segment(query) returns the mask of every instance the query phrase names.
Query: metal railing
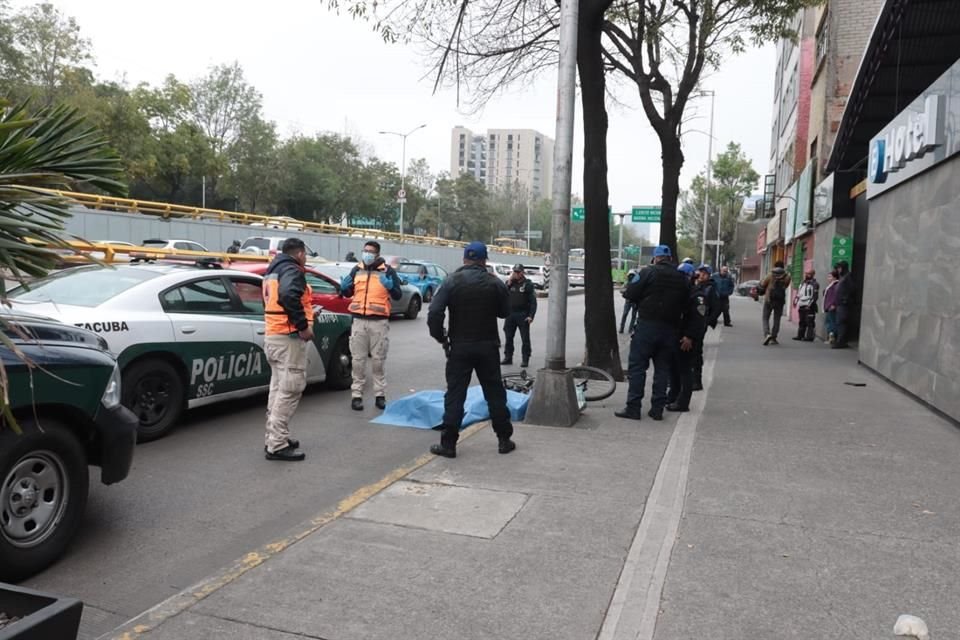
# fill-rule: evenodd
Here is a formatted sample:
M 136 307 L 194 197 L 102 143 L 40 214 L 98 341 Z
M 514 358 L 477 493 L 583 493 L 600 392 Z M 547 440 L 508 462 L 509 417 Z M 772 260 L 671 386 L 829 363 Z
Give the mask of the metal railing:
M 131 213 L 159 216 L 164 219 L 179 218 L 214 221 L 245 225 L 254 225 L 258 228 L 284 229 L 293 232 L 307 232 L 332 235 L 344 235 L 394 241 L 403 243 L 445 247 L 466 247 L 465 242 L 430 236 L 419 236 L 375 229 L 351 227 L 307 221 L 289 218 L 214 209 L 85 193 L 54 190 L 44 190 L 56 194 L 81 206 L 100 211 Z M 544 253 L 510 247 L 490 245 L 489 249 L 498 253 L 541 257 Z

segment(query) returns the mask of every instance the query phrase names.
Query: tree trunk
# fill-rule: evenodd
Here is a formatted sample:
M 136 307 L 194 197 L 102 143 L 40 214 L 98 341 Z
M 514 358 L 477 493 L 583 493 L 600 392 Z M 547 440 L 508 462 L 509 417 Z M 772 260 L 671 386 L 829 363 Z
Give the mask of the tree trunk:
M 684 161 L 684 157 L 679 138 L 673 128 L 667 125 L 666 131 L 658 132 L 661 141 L 662 155 L 662 186 L 660 244 L 667 244 L 676 257 L 677 243 L 677 203 L 680 191 L 679 182 L 681 169 Z M 697 238 L 698 243 L 702 240 Z
M 607 158 L 606 139 L 608 124 L 602 51 L 602 11 L 598 19 L 593 20 L 581 18 L 579 27 L 578 62 L 582 99 L 584 131 L 584 171 L 583 180 L 585 215 L 584 227 L 585 271 L 585 308 L 584 323 L 586 338 L 586 364 L 607 370 L 619 381 L 623 378 L 613 296 L 613 287 L 610 258 L 610 218 L 608 214 L 609 196 L 607 178 Z

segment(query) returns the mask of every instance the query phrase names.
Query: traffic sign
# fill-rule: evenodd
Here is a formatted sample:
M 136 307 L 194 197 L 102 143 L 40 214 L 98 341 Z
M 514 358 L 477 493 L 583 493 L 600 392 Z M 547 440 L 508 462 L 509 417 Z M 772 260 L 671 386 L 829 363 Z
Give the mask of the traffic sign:
M 406 198 L 404 197 L 398 197 L 397 200 L 397 202 L 401 204 L 405 204 L 406 202 Z
M 632 209 L 632 222 L 639 223 L 661 223 L 661 206 L 634 206 Z
M 853 244 L 851 236 L 835 236 L 833 240 L 831 264 L 835 265 L 838 261 L 845 261 L 849 264 L 852 258 Z
M 403 189 L 399 189 L 397 195 L 398 200 L 405 200 L 406 196 L 405 190 Z
M 722 246 L 726 243 L 722 240 L 707 240 L 703 242 L 708 245 L 716 245 L 718 244 Z
M 572 206 L 571 209 L 571 220 L 574 222 L 583 222 L 585 219 L 585 206 Z M 612 207 L 608 206 L 608 216 L 612 217 Z
M 530 230 L 529 232 L 525 232 L 529 239 L 542 239 L 543 235 L 541 230 Z

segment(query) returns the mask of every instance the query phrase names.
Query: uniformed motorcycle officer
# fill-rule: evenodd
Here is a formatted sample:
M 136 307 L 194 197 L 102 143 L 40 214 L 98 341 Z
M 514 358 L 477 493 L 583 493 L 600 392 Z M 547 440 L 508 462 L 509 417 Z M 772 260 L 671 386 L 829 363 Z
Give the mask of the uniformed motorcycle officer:
M 677 412 L 689 412 L 689 405 L 693 390 L 696 353 L 702 349 L 703 336 L 706 328 L 706 302 L 700 289 L 692 288 L 682 315 L 679 334 L 679 348 L 674 355 L 674 361 L 671 371 L 671 378 L 667 410 Z M 677 267 L 687 278 L 692 279 L 695 273 L 695 267 L 689 263 L 683 263 Z
M 504 347 L 504 357 L 500 364 L 511 365 L 514 351 L 514 340 L 517 329 L 519 329 L 522 343 L 522 358 L 521 367 L 528 367 L 532 351 L 530 337 L 530 328 L 537 310 L 537 303 L 535 289 L 532 282 L 526 279 L 523 264 L 518 264 L 513 267 L 511 275 L 507 282 L 509 295 L 510 313 L 504 323 L 505 342 Z
M 265 307 L 265 327 L 264 350 L 271 372 L 266 421 L 265 456 L 268 460 L 299 461 L 306 457 L 299 449 L 299 441 L 289 437 L 289 422 L 296 410 L 306 383 L 307 350 L 314 336 L 312 330 L 314 315 L 311 299 L 312 291 L 305 278 L 306 248 L 304 242 L 297 238 L 289 238 L 282 243 L 279 253 L 269 265 L 262 284 Z
M 463 266 L 447 277 L 431 302 L 427 321 L 431 337 L 443 345 L 447 353 L 446 373 L 447 389 L 444 399 L 444 414 L 442 424 L 441 443 L 430 447 L 431 453 L 450 458 L 456 458 L 456 446 L 464 414 L 464 405 L 471 376 L 475 371 L 488 406 L 493 428 L 499 440 L 499 453 L 506 454 L 517 448 L 511 438 L 513 431 L 500 369 L 498 318 L 506 318 L 509 314 L 509 295 L 505 284 L 486 270 L 487 249 L 483 242 L 470 242 L 464 250 Z M 450 311 L 449 330 L 444 330 L 445 312 L 448 307 Z
M 658 245 L 654 251 L 654 264 L 642 270 L 638 278 L 628 286 L 622 296 L 637 305 L 637 323 L 631 342 L 628 370 L 629 382 L 626 406 L 623 410 L 615 412 L 616 417 L 638 420 L 642 418 L 642 402 L 646 380 L 646 374 L 651 358 L 654 363 L 654 375 L 651 405 L 648 415 L 655 420 L 662 420 L 664 407 L 667 403 L 667 389 L 670 379 L 670 371 L 677 344 L 677 328 L 689 296 L 690 286 L 687 277 L 672 264 L 672 253 L 668 245 Z

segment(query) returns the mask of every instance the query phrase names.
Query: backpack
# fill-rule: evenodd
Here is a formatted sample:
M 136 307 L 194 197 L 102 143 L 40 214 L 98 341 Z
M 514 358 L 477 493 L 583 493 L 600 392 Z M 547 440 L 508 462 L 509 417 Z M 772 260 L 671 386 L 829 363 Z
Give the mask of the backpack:
M 773 278 L 771 285 L 770 300 L 771 305 L 776 306 L 783 306 L 786 301 L 786 289 L 782 278 Z

